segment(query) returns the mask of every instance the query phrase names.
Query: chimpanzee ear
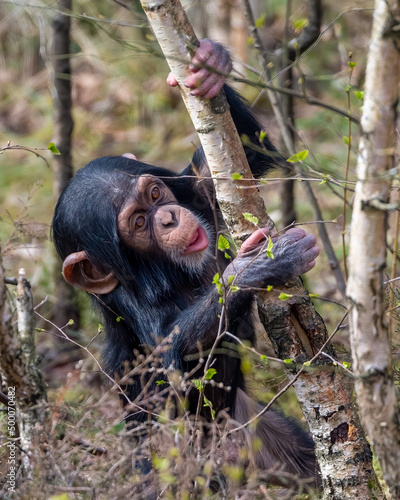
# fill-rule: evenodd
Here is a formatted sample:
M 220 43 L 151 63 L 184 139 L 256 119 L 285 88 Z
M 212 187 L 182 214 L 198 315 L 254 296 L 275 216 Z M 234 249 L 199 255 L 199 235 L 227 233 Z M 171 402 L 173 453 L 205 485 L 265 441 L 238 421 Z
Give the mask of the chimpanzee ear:
M 95 268 L 89 260 L 85 251 L 80 251 L 69 255 L 65 260 L 63 264 L 63 271 L 65 280 L 70 284 L 87 292 L 97 294 L 107 294 L 114 290 L 118 284 L 118 279 L 114 277 L 113 272 L 106 275 Z

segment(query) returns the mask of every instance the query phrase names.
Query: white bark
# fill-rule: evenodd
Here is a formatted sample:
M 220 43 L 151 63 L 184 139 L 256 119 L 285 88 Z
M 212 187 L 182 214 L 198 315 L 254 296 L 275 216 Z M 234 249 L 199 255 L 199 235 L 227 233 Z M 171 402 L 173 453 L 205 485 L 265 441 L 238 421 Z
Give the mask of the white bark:
M 391 366 L 389 337 L 385 309 L 383 282 L 386 252 L 385 248 L 387 224 L 387 213 L 385 205 L 389 200 L 391 186 L 388 171 L 395 166 L 395 125 L 400 75 L 400 62 L 399 39 L 391 29 L 393 18 L 390 11 L 397 16 L 397 26 L 399 26 L 399 1 L 376 0 L 373 27 L 366 72 L 364 108 L 361 123 L 362 129 L 357 166 L 358 176 L 351 227 L 351 238 L 349 258 L 350 272 L 347 293 L 349 299 L 352 352 L 355 373 L 357 377 L 355 386 L 363 424 L 371 440 L 382 467 L 384 476 L 394 498 L 400 498 L 400 431 L 398 395 L 393 382 Z

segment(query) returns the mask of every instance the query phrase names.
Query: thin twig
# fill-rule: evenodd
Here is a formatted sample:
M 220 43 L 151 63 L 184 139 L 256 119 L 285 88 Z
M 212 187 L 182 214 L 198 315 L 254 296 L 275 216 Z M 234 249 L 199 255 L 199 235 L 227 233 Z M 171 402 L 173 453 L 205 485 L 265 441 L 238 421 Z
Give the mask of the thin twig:
M 46 164 L 49 169 L 49 164 L 46 158 L 42 155 L 37 152 L 38 151 L 48 151 L 48 148 L 40 148 L 30 147 L 19 145 L 10 145 L 10 143 L 8 143 L 8 145 L 4 147 L 0 148 L 0 153 L 1 155 L 4 151 L 13 150 L 23 150 L 33 154 L 37 157 L 42 159 Z

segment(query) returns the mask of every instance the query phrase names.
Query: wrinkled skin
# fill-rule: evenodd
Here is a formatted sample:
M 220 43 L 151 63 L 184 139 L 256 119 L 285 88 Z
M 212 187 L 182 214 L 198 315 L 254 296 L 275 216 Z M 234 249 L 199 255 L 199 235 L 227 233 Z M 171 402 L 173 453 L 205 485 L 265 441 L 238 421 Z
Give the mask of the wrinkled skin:
M 219 91 L 225 83 L 226 77 L 232 69 L 232 63 L 229 54 L 223 46 L 208 39 L 202 39 L 195 55 L 189 68 L 191 75 L 185 80 L 184 85 L 191 89 L 191 95 L 209 99 L 217 95 Z M 167 79 L 167 83 L 173 87 L 179 85 L 172 72 Z
M 263 228 L 256 231 L 244 242 L 235 260 L 228 266 L 223 275 L 225 281 L 232 275 L 236 276 L 235 285 L 260 288 L 270 285 L 282 285 L 294 278 L 311 270 L 315 264 L 315 260 L 319 254 L 319 249 L 314 235 L 310 234 L 299 228 L 290 229 L 284 234 L 276 238 L 272 238 L 273 245 L 272 252 L 274 259 L 268 257 L 266 253 L 268 228 Z

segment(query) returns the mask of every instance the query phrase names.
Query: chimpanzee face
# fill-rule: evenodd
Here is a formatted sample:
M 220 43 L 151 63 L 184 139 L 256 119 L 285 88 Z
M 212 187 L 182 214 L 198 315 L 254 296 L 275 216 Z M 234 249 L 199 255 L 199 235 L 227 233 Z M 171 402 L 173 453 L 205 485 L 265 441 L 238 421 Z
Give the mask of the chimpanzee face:
M 119 196 L 123 198 L 117 218 L 117 229 L 121 242 L 135 251 L 152 258 L 165 258 L 170 261 L 172 265 L 177 265 L 191 272 L 199 273 L 207 260 L 212 255 L 209 249 L 209 237 L 204 223 L 197 218 L 190 210 L 180 205 L 170 189 L 157 177 L 150 175 L 141 175 L 134 182 L 120 190 Z M 69 283 L 90 293 L 103 294 L 110 293 L 119 284 L 113 273 L 105 274 L 98 270 L 90 261 L 86 252 L 82 250 L 71 254 L 64 260 L 63 269 L 65 278 Z
M 158 178 L 146 175 L 138 178 L 132 190 L 127 196 L 118 217 L 118 229 L 121 240 L 130 247 L 141 252 L 148 252 L 157 249 L 174 260 L 181 258 L 184 264 L 184 257 L 193 254 L 203 252 L 208 246 L 208 237 L 205 229 L 191 211 L 179 205 L 171 190 Z

